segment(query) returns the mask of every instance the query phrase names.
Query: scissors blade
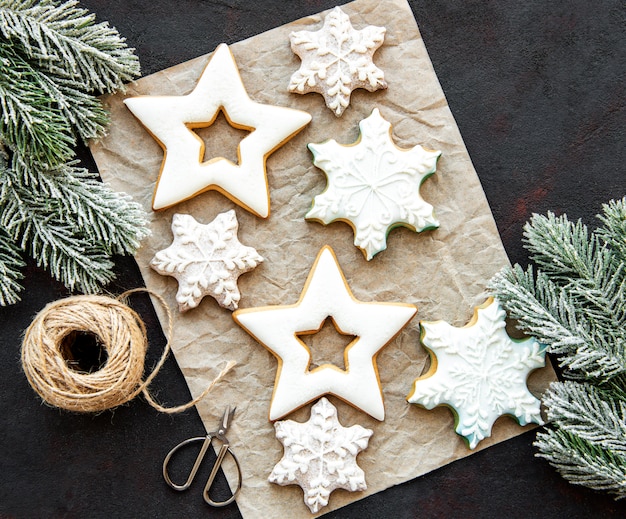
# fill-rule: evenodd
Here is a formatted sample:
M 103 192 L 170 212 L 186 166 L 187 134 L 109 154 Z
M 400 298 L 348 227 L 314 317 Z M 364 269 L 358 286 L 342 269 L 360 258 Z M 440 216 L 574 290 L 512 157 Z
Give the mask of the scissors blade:
M 219 433 L 223 436 L 227 433 L 234 414 L 236 409 L 236 407 L 231 410 L 229 405 L 227 406 L 221 420 L 220 428 Z

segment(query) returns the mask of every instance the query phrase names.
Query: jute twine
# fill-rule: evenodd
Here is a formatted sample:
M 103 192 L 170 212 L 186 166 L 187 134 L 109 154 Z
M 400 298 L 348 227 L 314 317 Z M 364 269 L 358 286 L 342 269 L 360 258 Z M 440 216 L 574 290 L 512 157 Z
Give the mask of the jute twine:
M 96 295 L 73 296 L 50 303 L 38 313 L 24 335 L 21 356 L 23 369 L 30 384 L 47 404 L 67 410 L 87 413 L 104 411 L 122 405 L 142 393 L 151 406 L 163 413 L 179 413 L 195 405 L 226 375 L 236 363 L 230 360 L 219 374 L 201 394 L 186 404 L 174 407 L 163 407 L 154 400 L 148 391 L 148 387 L 165 362 L 171 349 L 172 319 L 170 309 L 162 297 L 148 289 L 134 289 L 123 293 L 118 298 Z M 130 295 L 139 292 L 147 292 L 157 299 L 167 314 L 167 342 L 159 360 L 149 375 L 143 380 L 144 365 L 148 344 L 145 325 L 138 314 L 123 302 Z M 64 354 L 64 344 L 73 332 L 92 334 L 109 356 L 106 362 L 99 370 L 90 373 L 78 371 L 69 366 Z

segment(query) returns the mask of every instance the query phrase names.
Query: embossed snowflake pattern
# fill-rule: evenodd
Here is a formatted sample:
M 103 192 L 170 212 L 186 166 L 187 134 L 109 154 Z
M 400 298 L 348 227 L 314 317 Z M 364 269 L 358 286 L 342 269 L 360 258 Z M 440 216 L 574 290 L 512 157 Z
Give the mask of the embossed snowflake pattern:
M 399 224 L 418 232 L 438 227 L 439 223 L 435 217 L 432 205 L 423 200 L 419 191 L 423 182 L 435 172 L 440 152 L 427 150 L 418 144 L 410 149 L 397 148 L 391 138 L 391 126 L 375 108 L 371 115 L 359 123 L 360 136 L 354 145 L 340 145 L 334 139 L 318 144 L 308 144 L 314 158 L 314 164 L 325 172 L 328 182 L 327 188 L 322 194 L 315 196 L 311 210 L 306 214 L 306 218 L 326 224 L 339 220 L 349 223 L 353 227 L 355 234 L 354 244 L 361 249 L 368 261 L 387 247 L 387 233 Z
M 312 407 L 309 422 L 301 423 L 290 420 L 275 422 L 276 437 L 284 446 L 284 456 L 270 474 L 269 481 L 281 485 L 297 484 L 304 490 L 304 501 L 313 514 L 328 504 L 331 493 L 338 488 L 350 491 L 361 491 L 366 489 L 366 485 L 364 472 L 356 463 L 357 454 L 366 449 L 373 431 L 358 425 L 345 428 L 338 422 L 336 409 L 326 398 L 322 398 Z
M 373 53 L 384 43 L 385 27 L 367 26 L 361 30 L 354 30 L 349 18 L 339 7 L 335 7 L 325 18 L 323 26 L 319 31 L 299 31 L 290 33 L 291 49 L 302 61 L 300 69 L 291 76 L 289 91 L 299 93 L 316 92 L 322 94 L 327 106 L 340 117 L 349 104 L 352 91 L 358 88 L 366 89 L 370 92 L 387 87 L 382 70 L 373 64 Z
M 418 404 L 428 409 L 441 405 L 450 406 L 457 417 L 456 432 L 465 438 L 470 449 L 474 449 L 480 441 L 489 436 L 493 425 L 498 417 L 506 414 L 516 418 L 520 426 L 533 422 L 539 424 L 543 423 L 540 412 L 540 402 L 527 388 L 526 382 L 530 372 L 545 365 L 545 347 L 532 337 L 521 340 L 510 339 L 505 329 L 506 315 L 498 301 L 491 298 L 484 304 L 476 308 L 473 319 L 467 326 L 460 328 L 454 327 L 443 321 L 420 323 L 423 343 L 431 352 L 432 360 L 431 371 L 414 382 L 413 390 L 407 399 L 410 403 Z
M 156 253 L 149 265 L 160 274 L 171 276 L 177 279 L 179 286 L 176 297 L 181 312 L 197 307 L 205 294 L 214 297 L 220 306 L 232 310 L 237 309 L 241 295 L 237 285 L 237 280 L 240 275 L 255 268 L 263 259 L 254 248 L 242 245 L 237 238 L 238 224 L 234 209 L 218 215 L 210 224 L 202 225 L 189 215 L 175 214 L 172 221 L 173 242 L 169 247 Z

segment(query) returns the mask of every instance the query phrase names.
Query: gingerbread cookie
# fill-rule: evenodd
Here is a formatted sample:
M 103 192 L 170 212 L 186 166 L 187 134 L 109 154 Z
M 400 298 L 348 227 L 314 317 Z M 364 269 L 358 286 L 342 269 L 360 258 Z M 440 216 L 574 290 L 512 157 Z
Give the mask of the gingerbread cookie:
M 275 422 L 276 437 L 284 445 L 284 455 L 268 477 L 269 481 L 281 485 L 297 484 L 304 490 L 304 502 L 314 514 L 328 504 L 331 493 L 338 488 L 353 492 L 367 489 L 363 470 L 356 464 L 356 458 L 359 453 L 366 449 L 373 431 L 358 425 L 343 427 L 337 419 L 337 409 L 325 398 L 321 398 L 311 409 L 310 419 L 305 424 L 290 420 Z
M 375 108 L 371 115 L 359 123 L 360 136 L 353 145 L 340 145 L 333 139 L 322 143 L 308 145 L 314 157 L 314 164 L 326 174 L 328 182 L 325 192 L 316 196 L 306 218 L 324 224 L 340 221 L 346 222 L 353 227 L 355 234 L 354 244 L 361 249 L 368 261 L 387 247 L 386 237 L 392 228 L 402 225 L 418 232 L 438 227 L 439 223 L 434 215 L 433 206 L 423 200 L 419 192 L 421 184 L 436 171 L 436 164 L 441 152 L 428 150 L 419 145 L 409 149 L 398 148 L 391 139 L 391 126 Z
M 217 190 L 245 209 L 265 219 L 269 214 L 269 194 L 266 172 L 266 158 L 310 122 L 310 114 L 297 110 L 254 102 L 248 96 L 240 76 L 234 59 L 227 45 L 221 44 L 215 51 L 192 92 L 183 96 L 143 96 L 128 98 L 123 102 L 158 142 L 165 152 L 153 200 L 153 210 L 164 209 L 208 190 Z M 251 131 L 238 145 L 239 164 L 235 164 L 226 158 L 216 157 L 202 163 L 205 144 L 192 130 L 207 127 L 214 122 L 221 110 L 232 127 Z
M 532 337 L 522 340 L 511 339 L 505 331 L 505 312 L 496 300 L 489 298 L 486 303 L 476 308 L 472 320 L 463 328 L 454 327 L 443 321 L 420 323 L 423 343 L 431 355 L 431 366 L 430 371 L 415 381 L 407 400 L 431 410 L 438 405 L 450 406 L 456 417 L 456 432 L 465 439 L 470 449 L 474 449 L 479 442 L 490 435 L 493 424 L 499 416 L 506 414 L 516 418 L 521 426 L 533 422 L 539 424 L 543 423 L 540 412 L 540 401 L 531 394 L 526 384 L 530 372 L 545 365 L 545 347 Z
M 384 420 L 384 406 L 376 362 L 377 353 L 392 340 L 415 314 L 417 308 L 412 304 L 363 302 L 356 300 L 350 290 L 332 249 L 326 245 L 320 251 L 307 280 L 299 301 L 295 304 L 243 309 L 234 312 L 233 319 L 278 358 L 279 363 L 269 417 L 273 421 L 281 418 L 298 408 L 325 394 L 335 395 L 379 420 Z M 297 336 L 318 330 L 327 317 L 331 318 L 341 333 L 357 337 L 346 348 L 344 352 L 346 371 L 328 363 L 309 371 L 311 356 L 308 348 Z
M 236 282 L 240 275 L 255 268 L 264 259 L 251 247 L 243 246 L 237 238 L 238 224 L 234 209 L 218 215 L 211 223 L 205 225 L 199 224 L 191 215 L 175 214 L 172 220 L 173 243 L 167 248 L 156 253 L 149 265 L 160 274 L 171 276 L 177 279 L 179 286 L 176 297 L 181 313 L 197 306 L 205 295 L 209 295 L 216 299 L 219 305 L 230 310 L 236 310 L 241 296 Z
M 352 91 L 360 87 L 371 92 L 387 87 L 383 71 L 373 64 L 373 54 L 384 43 L 385 27 L 368 26 L 361 30 L 354 30 L 349 18 L 340 7 L 336 7 L 325 17 L 323 27 L 317 31 L 299 31 L 290 33 L 291 49 L 302 61 L 300 69 L 291 76 L 289 91 L 301 94 L 316 92 L 322 94 L 327 106 L 340 117 L 349 104 Z

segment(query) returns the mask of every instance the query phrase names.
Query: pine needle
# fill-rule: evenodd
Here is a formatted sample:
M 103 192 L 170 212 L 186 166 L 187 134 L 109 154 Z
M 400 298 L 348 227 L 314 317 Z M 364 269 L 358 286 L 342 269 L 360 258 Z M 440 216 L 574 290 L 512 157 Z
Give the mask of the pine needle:
M 546 459 L 571 483 L 598 490 L 602 490 L 614 495 L 617 500 L 626 497 L 626 460 L 623 456 L 597 446 L 593 443 L 560 429 L 539 432 L 535 444 L 541 451 L 536 455 Z
M 19 282 L 24 277 L 20 270 L 26 265 L 22 258 L 20 249 L 6 232 L 0 228 L 0 305 L 4 306 L 16 303 L 20 300 L 19 293 L 22 288 Z

